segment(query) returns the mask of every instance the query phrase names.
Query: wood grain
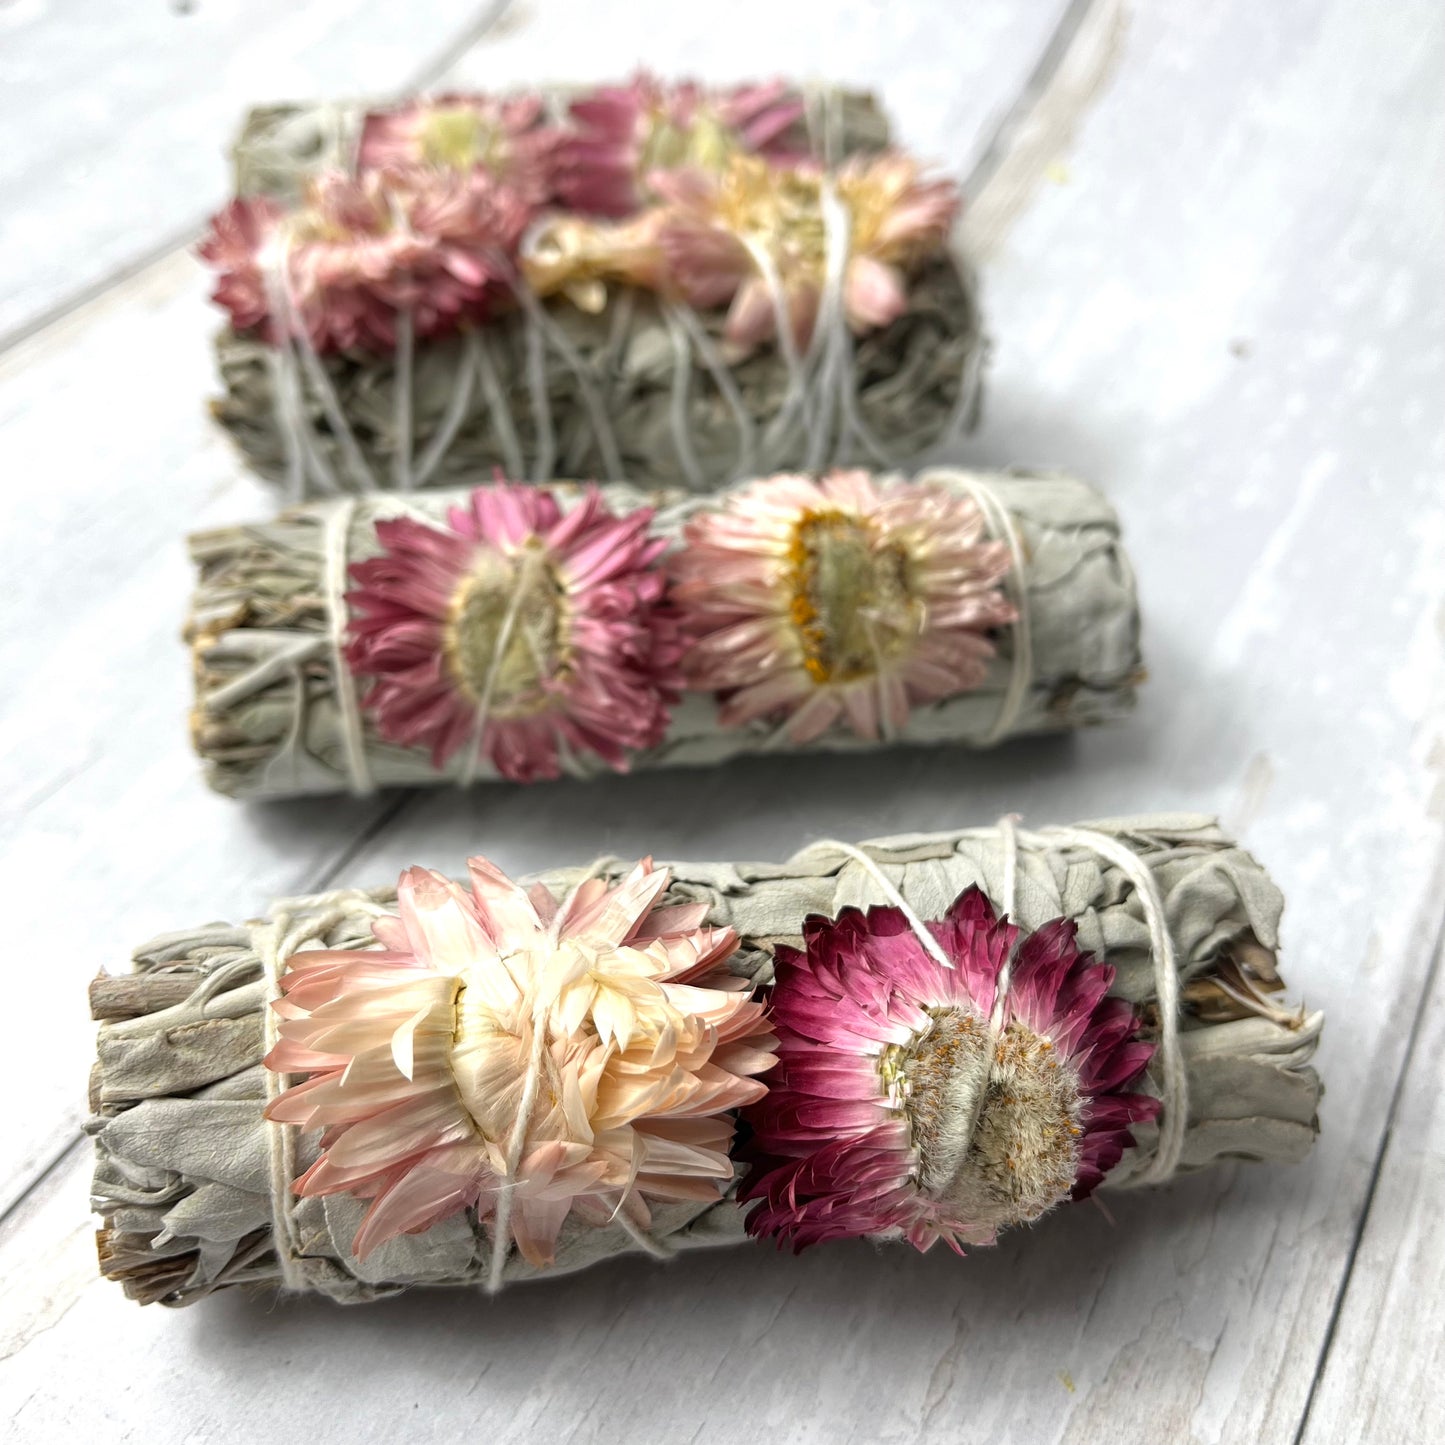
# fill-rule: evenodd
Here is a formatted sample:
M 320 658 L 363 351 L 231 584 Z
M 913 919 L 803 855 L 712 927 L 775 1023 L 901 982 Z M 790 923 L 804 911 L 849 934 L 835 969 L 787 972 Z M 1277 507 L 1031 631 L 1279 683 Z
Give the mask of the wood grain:
M 6 205 L 0 221 L 0 339 L 27 332 L 84 294 L 184 243 L 227 195 L 221 152 L 240 113 L 261 96 L 391 92 L 430 73 L 474 16 L 447 5 L 399 6 L 380 0 L 243 0 L 151 0 L 101 24 L 92 8 L 22 1 L 0 7 L 0 182 Z
M 1411 1038 L 1410 1068 L 1392 1108 L 1371 1188 L 1370 1202 L 1301 1440 L 1302 1445 L 1327 1445 L 1336 1440 L 1388 1441 L 1408 1445 L 1431 1445 L 1439 1439 L 1445 1395 L 1445 1338 L 1440 1326 L 1440 1301 L 1445 1298 L 1445 1108 L 1440 1091 L 1440 1061 L 1445 1055 L 1445 971 L 1438 951 L 1429 992 L 1409 1031 Z

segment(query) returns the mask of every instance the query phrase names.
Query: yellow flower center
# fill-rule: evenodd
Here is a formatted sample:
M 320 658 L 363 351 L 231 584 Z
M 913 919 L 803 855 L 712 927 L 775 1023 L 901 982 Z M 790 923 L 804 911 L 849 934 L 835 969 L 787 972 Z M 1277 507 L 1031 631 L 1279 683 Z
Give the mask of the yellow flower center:
M 636 174 L 642 180 L 653 170 L 695 166 L 708 171 L 720 171 L 739 150 L 733 133 L 708 110 L 699 110 L 690 124 L 684 126 L 674 123 L 661 107 L 652 109 L 646 134 L 639 151 Z
M 721 177 L 714 202 L 716 221 L 738 236 L 765 249 L 785 282 L 806 278 L 821 283 L 826 271 L 826 235 L 821 206 L 821 185 L 819 177 L 795 170 L 776 168 L 759 159 L 735 155 Z
M 428 164 L 456 171 L 468 171 L 485 161 L 491 162 L 500 137 L 500 130 L 486 121 L 480 113 L 470 106 L 436 107 L 427 113 L 417 130 L 421 159 Z
M 795 523 L 789 549 L 789 614 L 803 645 L 805 667 L 816 683 L 847 682 L 875 674 L 907 652 L 921 634 L 925 618 L 923 602 L 913 594 L 911 558 L 900 544 L 884 541 L 869 519 L 837 511 L 808 511 Z
M 932 1026 L 906 1045 L 889 1046 L 880 1062 L 880 1072 L 890 1100 L 905 1112 L 919 1157 L 918 1180 L 923 1191 L 947 1204 L 949 1213 L 974 1225 L 998 1229 L 1035 1220 L 1067 1196 L 1077 1175 L 1083 1102 L 1074 1072 L 1060 1061 L 1050 1041 L 1015 1020 L 1006 1025 L 989 1056 L 989 1022 L 964 1009 L 932 1009 Z
M 484 550 L 453 596 L 443 635 L 443 652 L 447 667 L 462 692 L 480 707 L 484 703 L 490 715 L 501 718 L 526 717 L 547 708 L 549 700 L 543 686 L 566 666 L 566 590 L 541 545 L 535 537 L 510 559 L 493 550 Z

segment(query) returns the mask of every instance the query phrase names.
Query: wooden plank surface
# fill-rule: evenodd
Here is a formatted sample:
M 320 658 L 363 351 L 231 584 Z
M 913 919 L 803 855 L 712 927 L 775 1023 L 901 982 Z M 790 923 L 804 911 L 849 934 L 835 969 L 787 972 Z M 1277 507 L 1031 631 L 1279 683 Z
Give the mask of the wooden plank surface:
M 204 795 L 181 744 L 186 662 L 173 639 L 186 583 L 176 532 L 268 505 L 196 414 L 208 377 L 201 279 L 186 260 L 162 261 L 0 359 L 0 466 L 35 483 L 0 489 L 0 665 L 0 845 L 10 879 L 11 1008 L 28 1026 L 4 1058 L 0 1154 L 15 1202 L 0 1235 L 0 1402 L 19 1439 L 508 1440 L 1282 1442 L 1331 1440 L 1441 1438 L 1437 1304 L 1410 1282 L 1440 1271 L 1432 1227 L 1438 1003 L 1410 1051 L 1440 919 L 1444 332 L 1439 7 L 1232 3 L 1153 7 L 1139 16 L 1116 79 L 985 278 L 996 349 L 987 422 L 968 460 L 1066 465 L 1102 482 L 1120 506 L 1142 580 L 1152 681 L 1137 721 L 1112 733 L 1014 746 L 980 759 L 947 754 L 737 765 L 724 772 L 248 811 Z M 656 1267 L 630 1262 L 504 1295 L 420 1294 L 366 1310 L 221 1297 L 183 1315 L 137 1308 L 91 1275 L 83 1151 L 69 1153 L 88 1052 L 83 981 L 152 931 L 210 916 L 253 914 L 269 896 L 330 877 L 378 881 L 410 861 L 452 867 L 477 850 L 514 869 L 607 851 L 718 856 L 782 853 L 811 838 L 937 826 L 1019 810 L 1036 822 L 1173 806 L 1220 809 L 1286 887 L 1286 975 L 1309 1004 L 1327 1008 L 1324 1132 L 1312 1161 L 1292 1171 L 1225 1170 L 1166 1189 L 1067 1212 L 960 1263 L 854 1246 L 791 1257 L 748 1249 Z M 651 0 L 609 25 L 605 9 L 553 0 L 516 13 L 458 66 L 472 82 L 626 69 L 639 53 L 661 68 L 743 73 L 759 66 L 882 82 L 910 142 L 957 159 L 1019 84 L 1057 6 L 742 5 L 730 20 Z
M 1441 1302 L 1445 1297 L 1445 1110 L 1440 1083 L 1440 1060 L 1445 1057 L 1445 976 L 1438 951 L 1430 989 L 1413 1021 L 1402 1012 L 1397 1025 L 1411 1035 L 1411 1066 L 1391 1110 L 1370 1200 L 1322 1374 L 1310 1404 L 1302 1445 L 1326 1445 L 1339 1440 L 1432 1442 L 1439 1438 L 1445 1392 L 1445 1332 L 1441 1328 Z
M 26 331 L 80 293 L 179 244 L 226 198 L 223 150 L 240 112 L 261 97 L 278 98 L 351 92 L 387 93 L 433 72 L 465 29 L 472 7 L 398 5 L 368 0 L 150 0 L 107 18 L 104 6 L 16 0 L 0 10 L 0 338 Z

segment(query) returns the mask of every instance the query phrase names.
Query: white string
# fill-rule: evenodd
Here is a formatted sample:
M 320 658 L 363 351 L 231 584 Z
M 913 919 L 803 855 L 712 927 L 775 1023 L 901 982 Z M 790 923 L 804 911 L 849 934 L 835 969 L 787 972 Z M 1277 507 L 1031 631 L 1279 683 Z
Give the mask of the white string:
M 959 1168 L 965 1167 L 998 1063 L 998 1045 L 1006 1024 L 1007 1002 L 1013 976 L 1013 968 L 1019 940 L 1023 935 L 1020 930 L 1003 962 L 995 982 L 995 995 L 989 1019 L 985 1046 L 978 1056 L 968 1102 L 968 1118 L 958 1132 L 958 1153 Z M 1018 852 L 1017 815 L 1005 815 L 998 820 L 997 828 L 1003 849 L 1003 863 L 999 914 L 1017 927 L 1016 898 Z
M 1188 1121 L 1188 1078 L 1179 1036 L 1180 988 L 1175 948 L 1156 876 L 1137 854 L 1116 839 L 1088 828 L 1053 827 L 1042 831 L 1045 840 L 1087 848 L 1115 865 L 1133 882 L 1149 934 L 1160 1031 L 1156 1062 L 1161 1082 L 1162 1109 L 1155 1156 L 1133 1182 L 1156 1183 L 1168 1179 L 1178 1167 Z
M 562 358 L 574 374 L 583 406 L 589 418 L 608 480 L 622 480 L 623 473 L 618 446 L 605 409 L 593 389 L 586 364 L 564 332 L 554 324 L 525 282 L 518 279 L 513 282 L 513 289 L 522 306 L 529 323 Z M 550 463 L 547 472 L 539 476 L 538 480 L 547 480 L 551 470 Z
M 631 1239 L 645 1252 L 655 1258 L 665 1260 L 675 1257 L 676 1250 L 664 1241 L 643 1230 L 620 1209 L 616 1217 L 616 1222 Z
M 396 440 L 393 469 L 393 479 L 398 490 L 409 491 L 413 486 L 412 454 L 414 445 L 413 401 L 415 329 L 412 311 L 405 309 L 398 313 L 396 325 L 394 388 Z M 458 376 L 454 389 L 460 389 L 464 371 Z
M 664 302 L 664 311 L 681 325 L 732 413 L 738 430 L 739 447 L 733 470 L 733 477 L 749 477 L 754 469 L 754 456 L 756 444 L 756 426 L 729 368 L 693 309 L 683 304 Z
M 477 372 L 477 335 L 473 330 L 463 333 L 461 343 L 462 361 L 456 366 L 452 393 L 439 427 L 425 448 L 416 468 L 413 484 L 417 488 L 425 486 L 444 458 L 459 430 L 471 400 Z
M 511 1221 L 515 1185 L 547 1056 L 547 1022 L 556 999 L 555 988 L 545 990 L 539 987 L 533 1005 L 531 1020 L 532 1037 L 527 1068 L 516 1114 L 508 1143 L 505 1164 L 506 1172 L 500 1188 L 493 1223 L 492 1250 L 486 1286 L 488 1293 L 496 1293 L 502 1286 L 506 1263 L 512 1246 Z M 613 864 L 612 858 L 599 858 L 588 867 L 558 906 L 549 931 L 548 946 L 555 951 L 572 904 L 583 885 Z M 624 1196 L 617 1217 L 632 1237 L 637 1237 L 620 1211 Z
M 262 968 L 265 990 L 262 1009 L 263 1058 L 267 1057 L 280 1041 L 280 1017 L 274 1005 L 283 997 L 282 981 L 289 959 L 308 941 L 321 938 L 357 910 L 374 914 L 387 912 L 366 895 L 353 890 L 340 890 L 294 901 L 295 905 L 311 910 L 307 916 L 293 921 L 290 899 L 274 904 L 269 921 L 251 925 L 251 942 Z M 297 1227 L 295 1182 L 298 1176 L 297 1141 L 300 1131 L 296 1126 L 266 1117 L 273 1246 L 285 1290 L 305 1290 L 310 1284 Z M 291 1076 L 268 1067 L 263 1069 L 267 1109 L 289 1088 Z
M 306 458 L 302 440 L 299 399 L 296 394 L 294 369 L 289 363 L 289 344 L 281 337 L 270 353 L 268 360 L 286 464 L 287 496 L 294 501 L 302 501 L 305 495 Z
M 476 342 L 475 361 L 496 434 L 505 472 L 508 477 L 520 480 L 525 475 L 525 465 L 512 411 L 501 386 L 491 348 L 490 340 L 484 330 L 475 334 Z
M 957 396 L 949 418 L 941 435 L 933 445 L 940 450 L 956 447 L 974 418 L 977 408 L 983 368 L 989 347 L 975 323 L 973 343 L 965 349 Z M 960 276 L 960 284 L 965 293 L 971 292 L 972 277 L 963 273 L 967 264 L 955 253 L 950 252 L 949 258 Z
M 818 403 L 813 412 L 805 461 L 806 470 L 815 471 L 823 465 L 829 451 L 838 383 L 842 373 L 842 353 L 847 344 L 843 292 L 851 240 L 851 216 L 829 179 L 825 177 L 820 183 L 819 200 L 825 235 L 825 270 L 813 342 L 819 349 L 820 363 L 817 373 Z
M 283 274 L 288 264 L 288 251 L 279 240 L 262 258 L 261 273 L 277 338 L 271 359 L 271 367 L 277 415 L 287 462 L 288 484 L 292 498 L 299 501 L 305 497 L 307 475 L 314 471 L 322 491 L 334 492 L 339 489 L 328 459 L 311 444 L 310 429 L 304 414 L 298 363 L 294 355 L 292 335 L 297 323 L 291 304 L 289 288 Z
M 696 492 L 704 491 L 708 482 L 693 448 L 687 416 L 688 393 L 692 368 L 688 335 L 677 315 L 677 307 L 668 306 L 663 311 L 672 347 L 674 362 L 670 396 L 669 417 L 676 452 L 690 489 Z
M 797 348 L 782 281 L 770 254 L 764 246 L 754 238 L 741 235 L 740 239 L 748 251 L 765 285 L 774 317 L 777 349 L 786 369 L 788 381 L 780 407 L 765 428 L 764 437 L 774 456 L 785 453 L 794 412 L 802 408 L 805 434 L 811 426 L 807 375 Z
M 1011 627 L 1012 642 L 1009 672 L 994 721 L 980 740 L 983 745 L 992 745 L 1007 735 L 1017 721 L 1033 677 L 1033 647 L 1030 593 L 1026 581 L 1028 561 L 1022 538 L 1012 514 L 994 488 L 972 475 L 948 469 L 936 469 L 919 473 L 917 483 L 937 482 L 954 489 L 962 489 L 977 502 L 992 536 L 1007 543 L 1012 563 L 1003 583 L 1014 605 L 1016 615 Z
M 506 1154 L 506 1174 L 501 1186 L 493 1222 L 493 1246 L 487 1285 L 488 1292 L 495 1293 L 502 1287 L 505 1266 L 511 1244 L 511 1217 L 516 1175 L 521 1161 L 532 1112 L 539 1092 L 547 1039 L 546 1021 L 552 1000 L 539 991 L 532 1013 L 532 1041 L 523 1087 Z
M 295 299 L 291 277 L 289 239 L 284 231 L 278 232 L 261 257 L 261 268 L 272 318 L 281 341 L 282 369 L 293 368 L 297 357 L 321 405 L 346 464 L 361 490 L 374 490 L 377 484 L 356 440 L 325 367 L 315 349 Z M 276 400 L 282 412 L 282 430 L 289 428 L 287 447 L 305 448 L 319 466 L 324 484 L 337 491 L 337 479 L 318 448 L 311 446 L 310 429 L 298 403 L 288 414 L 289 388 L 284 387 Z
M 267 1116 L 266 1120 L 274 1253 L 281 1271 L 283 1289 L 304 1290 L 308 1282 L 300 1257 L 295 1215 L 294 1183 L 297 1176 L 296 1129 Z M 253 943 L 262 964 L 266 986 L 262 1010 L 263 1058 L 268 1056 L 279 1040 L 278 1017 L 275 1006 L 282 996 L 281 977 L 285 967 L 282 952 L 285 931 L 291 921 L 288 913 L 276 912 L 270 922 L 253 929 Z M 264 1067 L 267 1109 L 289 1086 L 289 1076 Z
M 810 471 L 851 454 L 855 438 L 878 467 L 894 466 L 898 458 L 867 426 L 858 406 L 855 352 L 843 301 L 851 237 L 850 214 L 824 173 L 819 204 L 825 235 L 825 269 L 812 341 L 801 357 L 792 332 L 786 291 L 770 251 L 755 238 L 743 237 L 774 312 L 777 351 L 788 376 L 783 398 L 765 428 L 763 454 L 754 456 L 755 426 L 734 379 L 690 307 L 660 301 L 670 328 L 680 319 L 699 361 L 712 375 L 739 426 L 739 450 L 732 477 L 775 469 L 789 462 L 796 425 L 802 421 L 802 464 Z M 291 492 L 300 499 L 311 474 L 325 493 L 343 490 L 299 403 L 298 373 L 305 374 L 349 474 L 348 490 L 374 491 L 378 484 L 323 361 L 297 317 L 287 259 L 288 242 L 282 234 L 266 259 L 271 310 L 285 339 L 275 348 L 273 394 Z M 525 472 L 510 399 L 485 348 L 456 369 L 451 399 L 421 457 L 416 461 L 415 330 L 411 312 L 398 311 L 393 375 L 396 445 L 392 460 L 392 486 L 404 492 L 429 483 L 464 426 L 473 392 L 473 371 L 480 377 L 503 465 L 518 480 Z M 557 461 L 558 444 L 546 369 L 547 350 L 554 350 L 571 370 L 606 476 L 621 480 L 625 472 L 608 408 L 592 382 L 611 363 L 612 345 L 602 366 L 589 366 L 522 277 L 508 276 L 524 319 L 525 379 L 537 436 L 531 479 L 549 481 Z M 841 159 L 844 116 L 836 90 L 809 88 L 804 121 L 828 171 Z M 690 486 L 702 488 L 710 481 L 696 455 L 687 421 L 686 364 L 674 331 L 676 362 L 669 415 L 680 463 Z M 938 440 L 952 439 L 972 411 L 982 349 L 974 346 L 965 357 L 958 399 Z M 568 455 L 579 456 L 584 433 L 579 427 Z M 354 174 L 358 142 L 353 136 L 350 159 Z
M 348 616 L 345 598 L 348 584 L 348 549 L 350 529 L 359 498 L 349 497 L 336 501 L 328 512 L 323 533 L 323 584 L 333 678 L 349 792 L 359 796 L 373 792 L 374 784 L 367 761 L 363 726 L 355 680 L 346 662 L 345 651 Z
M 1057 846 L 1085 848 L 1117 867 L 1132 882 L 1150 938 L 1151 959 L 1160 1033 L 1155 1058 L 1162 1104 L 1156 1153 L 1131 1183 L 1157 1183 L 1169 1179 L 1179 1166 L 1188 1120 L 1188 1077 L 1180 1040 L 1180 989 L 1176 951 L 1157 877 L 1140 856 L 1113 836 L 1081 827 L 1052 827 L 1033 832 L 1019 830 L 1015 814 L 1000 819 L 994 830 L 1003 845 L 1002 912 L 1012 920 L 1016 904 L 1018 850 L 1024 848 L 1045 851 Z M 821 852 L 837 851 L 859 863 L 879 885 L 888 900 L 898 907 L 922 946 L 944 967 L 954 968 L 929 928 L 865 848 L 826 838 L 804 848 L 796 857 Z M 1003 1026 L 1004 1003 L 1012 972 L 1011 958 L 1000 973 L 990 1025 L 992 1046 Z M 908 843 L 949 842 L 957 846 L 960 834 L 939 834 L 909 838 Z M 991 1045 L 987 1057 L 990 1074 L 994 1063 L 994 1049 Z M 977 1108 L 981 1108 L 984 1089 L 977 1090 Z M 887 839 L 866 846 L 887 847 Z
M 816 852 L 840 852 L 859 864 L 873 878 L 890 902 L 901 912 L 920 942 L 933 959 L 950 972 L 956 967 L 926 924 L 908 903 L 899 889 L 886 875 L 876 860 L 860 847 L 839 840 L 822 839 L 806 847 L 797 857 Z
M 478 701 L 473 726 L 464 752 L 462 769 L 458 780 L 461 786 L 468 787 L 474 782 L 480 765 L 487 723 L 489 719 L 495 688 L 505 656 L 533 575 L 542 558 L 539 552 L 528 548 L 519 559 L 512 559 L 512 587 L 502 622 L 492 646 L 482 692 Z

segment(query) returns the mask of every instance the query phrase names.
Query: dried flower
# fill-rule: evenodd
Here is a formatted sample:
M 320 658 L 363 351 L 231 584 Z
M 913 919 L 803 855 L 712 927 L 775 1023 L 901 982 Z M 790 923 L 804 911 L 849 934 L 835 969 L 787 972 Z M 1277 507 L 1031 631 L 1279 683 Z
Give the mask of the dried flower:
M 300 209 L 287 213 L 266 198 L 237 198 L 215 217 L 198 253 L 219 273 L 213 299 L 230 313 L 237 329 L 257 329 L 273 345 L 290 335 L 305 334 L 318 352 L 340 350 L 389 351 L 395 346 L 397 317 L 407 312 L 419 338 L 448 332 L 464 320 L 481 321 L 509 294 L 510 262 L 532 213 L 513 192 L 478 171 L 463 179 L 415 168 L 406 171 L 368 172 L 355 179 L 333 171 L 313 178 Z
M 670 876 L 644 859 L 617 886 L 585 881 L 560 909 L 542 886 L 524 891 L 484 858 L 472 858 L 470 893 L 430 870 L 412 867 L 399 880 L 398 915 L 374 922 L 378 949 L 297 952 L 281 982 L 279 1041 L 265 1061 L 275 1072 L 311 1075 L 279 1096 L 265 1111 L 271 1120 L 323 1128 L 320 1157 L 294 1186 L 302 1197 L 346 1193 L 372 1201 L 352 1245 L 358 1259 L 392 1236 L 421 1231 L 472 1206 L 484 1220 L 495 1213 L 503 1190 L 509 1194 L 508 1231 L 530 1263 L 547 1265 L 568 1216 L 600 1227 L 620 1212 L 640 1230 L 651 1224 L 647 1200 L 716 1200 L 733 1175 L 731 1111 L 766 1092 L 753 1076 L 772 1064 L 769 1029 L 743 981 L 719 967 L 737 946 L 733 930 L 704 926 L 704 904 L 657 908 Z
M 462 174 L 479 168 L 505 184 L 530 206 L 539 207 L 551 201 L 556 154 L 561 132 L 545 123 L 544 103 L 536 96 L 493 97 L 481 94 L 451 93 L 429 100 L 415 100 L 389 110 L 369 113 L 364 120 L 357 159 L 361 170 L 425 167 Z
M 841 208 L 836 226 L 847 248 L 840 298 L 846 321 L 858 333 L 889 324 L 906 310 L 908 272 L 943 249 L 960 201 L 956 187 L 948 180 L 923 180 L 918 162 L 903 154 L 848 158 L 830 180 L 815 164 L 780 167 L 752 157 L 736 156 L 714 175 L 695 168 L 657 176 L 656 185 L 673 209 L 660 237 L 672 280 L 694 305 L 708 309 L 729 305 L 725 339 L 734 352 L 744 354 L 776 333 L 779 307 L 788 318 L 793 341 L 800 351 L 811 342 L 828 274 L 829 246 L 826 184 L 830 183 Z
M 683 664 L 690 687 L 721 693 L 724 725 L 742 725 L 759 718 L 786 717 L 789 738 L 806 744 L 843 718 L 859 737 L 872 739 L 905 726 L 911 706 L 968 691 L 983 681 L 994 648 L 988 632 L 1016 616 L 998 584 L 1010 565 L 1006 544 L 984 541 L 984 521 L 975 501 L 937 484 L 872 478 L 864 471 L 835 471 L 817 480 L 799 475 L 779 475 L 733 492 L 720 507 L 699 512 L 686 526 L 684 547 L 673 561 L 676 599 L 689 645 Z
M 601 222 L 574 215 L 552 215 L 541 220 L 522 242 L 522 270 L 528 284 L 540 298 L 561 293 L 580 309 L 593 315 L 605 308 L 608 284 L 623 284 L 660 292 L 665 286 L 665 264 L 658 238 L 665 216 L 660 210 L 650 210 L 624 222 Z
M 936 961 L 897 908 L 845 909 L 836 922 L 816 916 L 804 923 L 804 951 L 779 947 L 772 1008 L 779 1039 L 779 1065 L 766 1098 L 749 1113 L 759 1153 L 740 1196 L 758 1202 L 748 1219 L 748 1231 L 803 1247 L 822 1240 L 865 1235 L 903 1237 L 923 1251 L 941 1238 L 952 1247 L 992 1243 L 1000 1228 L 1036 1219 L 1066 1198 L 1086 1198 L 1133 1142 L 1128 1124 L 1157 1117 L 1159 1100 L 1129 1091 L 1153 1053 L 1128 1002 L 1105 997 L 1115 972 L 1078 951 L 1074 922 L 1060 918 L 1027 935 L 1000 918 L 977 887 L 964 891 L 942 922 L 927 925 L 954 967 Z M 993 1019 L 1000 976 L 1012 960 L 1000 1018 Z
M 559 151 L 558 191 L 570 209 L 607 216 L 628 216 L 653 198 L 650 178 L 654 172 L 687 166 L 716 171 L 734 154 L 757 153 L 780 161 L 803 158 L 789 142 L 789 133 L 804 114 L 804 101 L 782 81 L 745 85 L 728 91 L 710 92 L 691 82 L 669 86 L 642 72 L 627 86 L 601 88 L 573 103 L 569 111 L 578 131 L 563 142 Z
M 507 483 L 499 477 L 495 485 L 474 489 L 468 506 L 451 509 L 446 527 L 402 517 L 376 523 L 382 555 L 353 564 L 352 621 L 346 656 L 353 673 L 374 679 L 362 700 L 382 738 L 405 745 L 429 748 L 438 768 L 462 748 L 479 749 L 505 778 L 525 782 L 559 775 L 561 748 L 592 754 L 625 771 L 629 749 L 653 747 L 663 738 L 679 686 L 676 628 L 661 602 L 665 580 L 655 564 L 666 543 L 649 538 L 650 509 L 615 517 L 592 486 L 565 515 L 551 491 Z

